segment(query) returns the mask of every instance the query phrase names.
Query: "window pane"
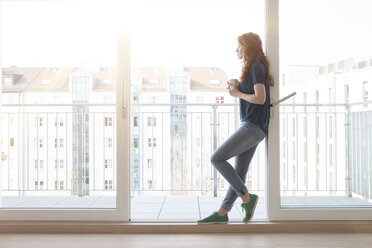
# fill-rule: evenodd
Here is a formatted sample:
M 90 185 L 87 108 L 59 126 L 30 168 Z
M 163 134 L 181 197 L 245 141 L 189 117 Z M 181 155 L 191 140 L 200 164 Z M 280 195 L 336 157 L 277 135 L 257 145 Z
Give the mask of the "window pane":
M 8 173 L 2 173 L 2 207 L 17 208 L 116 208 L 116 145 L 116 125 L 115 121 L 116 111 L 116 89 L 115 75 L 117 59 L 117 39 L 119 20 L 123 14 L 118 11 L 123 8 L 118 1 L 9 1 L 1 2 L 1 53 L 3 82 L 2 91 L 2 122 L 1 137 L 5 137 L 13 151 L 4 151 L 15 165 Z M 37 204 L 20 199 L 15 202 L 12 197 L 24 197 L 34 196 L 38 198 Z M 104 173 L 104 159 L 110 159 L 110 173 Z M 106 188 L 105 181 L 111 182 Z M 101 199 L 106 204 L 99 204 Z M 10 113 L 16 113 L 15 118 Z M 111 100 L 108 105 L 107 98 Z M 23 105 L 13 106 L 19 103 Z
M 371 133 L 372 107 L 368 93 L 371 88 L 369 83 L 372 77 L 371 50 L 372 35 L 365 30 L 372 30 L 372 23 L 366 20 L 372 6 L 372 2 L 361 0 L 342 0 L 338 1 L 328 0 L 280 0 L 280 87 L 280 93 L 282 97 L 294 91 L 298 92 L 292 103 L 288 101 L 280 109 L 281 117 L 287 120 L 280 123 L 283 129 L 280 136 L 281 152 L 281 174 L 289 177 L 281 177 L 281 208 L 328 207 L 371 207 L 372 191 L 372 173 L 370 159 L 372 138 Z M 299 128 L 293 129 L 294 135 L 290 137 L 283 132 L 290 118 L 294 118 Z M 293 163 L 296 173 L 289 173 Z
M 202 202 L 209 200 L 215 202 L 217 207 L 225 195 L 229 185 L 219 173 L 214 181 L 214 169 L 210 162 L 211 153 L 239 127 L 240 119 L 237 99 L 230 96 L 225 88 L 227 79 L 240 77 L 241 64 L 235 51 L 238 45 L 237 37 L 243 33 L 254 32 L 259 34 L 265 45 L 264 27 L 265 11 L 263 0 L 253 1 L 228 0 L 212 1 L 188 1 L 184 0 L 170 1 L 155 0 L 145 1 L 134 1 L 135 12 L 141 15 L 133 15 L 131 50 L 132 99 L 140 104 L 132 107 L 132 118 L 138 118 L 131 127 L 133 139 L 138 139 L 138 143 L 133 141 L 131 164 L 132 168 L 131 189 L 135 202 L 150 196 L 158 196 L 160 200 L 165 196 L 183 195 L 178 202 L 195 202 L 197 195 Z M 251 163 L 247 178 L 247 189 L 260 195 L 259 208 L 263 211 L 253 218 L 266 219 L 264 203 L 265 189 L 265 158 L 264 145 L 260 145 Z M 152 220 L 179 219 L 179 216 L 169 213 L 158 215 L 154 212 Z M 201 216 L 197 212 L 184 215 L 189 220 L 197 220 Z M 133 211 L 131 219 L 140 220 L 147 217 Z M 229 161 L 234 165 L 234 158 Z M 201 215 L 209 214 L 201 211 Z M 152 101 L 155 96 L 156 102 Z

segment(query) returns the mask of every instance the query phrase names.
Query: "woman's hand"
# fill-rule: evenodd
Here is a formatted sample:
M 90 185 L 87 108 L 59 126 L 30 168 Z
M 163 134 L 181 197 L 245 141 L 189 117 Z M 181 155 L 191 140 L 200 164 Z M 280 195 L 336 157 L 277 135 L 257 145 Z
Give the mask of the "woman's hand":
M 228 86 L 225 88 L 230 90 L 229 91 L 230 96 L 234 97 L 238 97 L 238 96 L 240 92 L 238 88 L 236 87 L 235 87 L 227 81 Z

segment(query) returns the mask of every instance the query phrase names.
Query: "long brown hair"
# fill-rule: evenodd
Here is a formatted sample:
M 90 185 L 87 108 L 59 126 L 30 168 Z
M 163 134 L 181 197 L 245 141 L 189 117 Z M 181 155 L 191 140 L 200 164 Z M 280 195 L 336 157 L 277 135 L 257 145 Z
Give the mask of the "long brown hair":
M 255 62 L 261 62 L 265 66 L 266 70 L 267 81 L 269 86 L 274 86 L 274 81 L 269 71 L 270 64 L 266 56 L 263 51 L 262 46 L 262 42 L 260 38 L 257 34 L 250 32 L 251 33 L 246 33 L 238 37 L 238 41 L 242 49 L 243 59 L 242 73 L 240 79 L 241 82 L 245 81 L 248 78 L 250 66 Z

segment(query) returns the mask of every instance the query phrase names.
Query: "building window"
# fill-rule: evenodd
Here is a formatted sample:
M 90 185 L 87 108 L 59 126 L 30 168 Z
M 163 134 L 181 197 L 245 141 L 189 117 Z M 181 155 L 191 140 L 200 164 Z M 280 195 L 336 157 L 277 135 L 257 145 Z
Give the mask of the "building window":
M 59 190 L 57 189 L 61 190 L 64 190 L 64 181 L 58 181 L 60 182 L 56 181 L 55 182 L 55 190 Z
M 337 67 L 338 71 L 340 71 L 345 69 L 345 61 L 343 60 L 338 62 L 338 67 L 337 65 L 338 69 Z
M 150 126 L 156 126 L 156 117 L 152 116 L 151 117 L 147 117 L 147 125 Z
M 319 90 L 316 90 L 315 93 L 315 103 L 318 104 L 319 104 Z M 319 111 L 319 106 L 316 106 L 316 111 Z
M 14 147 L 14 138 L 10 138 L 10 139 L 9 143 L 10 147 Z
M 138 104 L 138 96 L 133 96 L 133 102 L 134 104 Z
M 148 139 L 148 147 L 156 147 L 156 138 L 151 138 L 153 139 L 149 138 Z
M 39 148 L 44 148 L 44 139 L 40 138 L 42 139 L 39 139 Z
M 138 117 L 134 117 L 133 120 L 133 126 L 137 127 L 138 125 Z
M 368 107 L 368 102 L 367 104 L 368 100 L 368 81 L 364 81 L 363 84 L 363 91 L 362 95 L 364 104 L 363 105 L 364 107 Z
M 42 118 L 39 118 L 39 126 L 42 127 L 44 126 L 44 118 L 40 117 Z
M 108 127 L 112 127 L 112 117 L 105 117 L 105 126 Z
M 63 169 L 64 167 L 64 160 L 57 160 L 56 158 L 55 163 L 55 169 L 60 168 L 58 169 Z
M 171 103 L 186 103 L 186 95 L 176 94 L 172 94 L 171 97 Z
M 320 68 L 319 66 L 319 73 L 320 75 L 324 75 L 325 73 L 325 66 L 321 66 Z
M 134 178 L 138 178 L 139 176 L 139 161 L 138 159 L 134 159 L 133 162 L 133 173 L 132 177 Z
M 196 103 L 200 104 L 204 103 L 204 96 L 196 96 Z
M 112 159 L 105 159 L 105 168 L 107 169 L 111 169 L 112 167 L 112 163 L 113 165 L 112 161 L 113 163 Z
M 113 188 L 113 181 L 111 180 L 105 180 L 105 190 L 112 190 Z
M 148 181 L 148 189 L 152 189 L 153 187 L 153 182 L 150 178 Z
M 63 148 L 64 146 L 64 139 L 55 139 L 55 148 Z
M 39 185 L 37 180 L 36 182 L 35 180 L 35 189 L 38 189 L 43 190 L 44 188 L 44 181 L 39 181 Z
M 107 138 L 105 139 L 106 143 L 105 141 L 106 147 L 111 148 L 112 146 L 112 138 Z
M 62 127 L 64 126 L 64 120 L 63 119 L 59 119 L 59 121 L 56 117 L 55 124 L 56 128 L 57 126 Z
M 35 169 L 36 169 L 40 168 L 38 169 L 44 169 L 44 160 L 35 160 Z
M 139 139 L 138 138 L 134 138 L 133 141 L 133 146 L 134 148 L 138 148 L 138 141 Z
M 362 62 L 358 62 L 358 69 L 365 68 L 367 65 L 367 61 L 360 61 Z
M 328 73 L 331 73 L 335 71 L 335 68 L 334 64 L 328 64 Z
M 147 167 L 150 168 L 154 168 L 155 166 L 154 167 L 155 163 L 154 165 L 154 159 L 148 159 L 147 162 Z
M 219 96 L 217 97 L 216 98 L 216 103 L 219 104 L 223 104 L 224 102 L 224 96 Z
M 140 185 L 139 181 L 134 181 L 133 188 L 135 190 L 139 190 L 140 189 Z
M 147 102 L 150 103 L 155 104 L 157 99 L 156 96 L 147 96 L 146 99 L 147 97 Z

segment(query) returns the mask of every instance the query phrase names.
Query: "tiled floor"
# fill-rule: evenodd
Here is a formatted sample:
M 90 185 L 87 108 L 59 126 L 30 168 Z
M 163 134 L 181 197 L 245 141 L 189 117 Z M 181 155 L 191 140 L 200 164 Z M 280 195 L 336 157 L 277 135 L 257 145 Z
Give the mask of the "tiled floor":
M 175 221 L 179 220 L 184 221 L 195 221 L 208 215 L 217 210 L 222 200 L 220 197 L 203 197 L 191 196 L 187 197 L 181 196 L 173 196 L 151 197 L 145 196 L 147 197 L 138 197 L 132 198 L 131 207 L 131 216 L 133 221 Z M 240 201 L 237 202 L 232 210 L 229 214 L 229 219 L 233 221 L 241 221 L 242 217 L 240 205 Z M 259 200 L 255 217 L 260 219 L 264 219 L 264 214 L 260 210 L 265 209 Z
M 193 222 L 210 214 L 218 209 L 222 201 L 222 197 L 192 196 L 139 196 L 131 198 L 131 221 L 156 221 L 167 222 L 178 221 Z M 65 196 L 3 196 L 1 199 L 1 208 L 14 208 L 18 209 L 27 208 L 54 208 L 58 209 L 67 208 L 86 208 L 90 209 L 95 208 L 115 208 L 115 197 L 111 196 L 87 196 L 83 197 Z M 358 198 L 340 197 L 335 196 L 329 197 L 324 196 L 322 197 L 281 197 L 282 208 L 336 207 L 340 208 L 357 207 L 365 207 L 372 208 L 372 203 Z M 252 221 L 266 221 L 264 197 L 260 197 L 255 214 Z M 238 199 L 229 215 L 230 221 L 242 221 L 242 211 L 240 206 L 241 200 Z

